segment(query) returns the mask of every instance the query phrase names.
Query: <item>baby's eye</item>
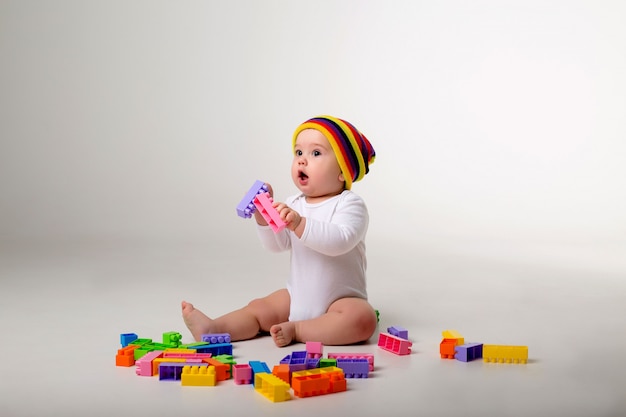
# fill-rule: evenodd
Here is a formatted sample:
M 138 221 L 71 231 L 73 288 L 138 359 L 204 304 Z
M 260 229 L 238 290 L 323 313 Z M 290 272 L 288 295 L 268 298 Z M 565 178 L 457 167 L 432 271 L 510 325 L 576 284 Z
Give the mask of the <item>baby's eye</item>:
M 296 150 L 295 153 L 296 156 L 300 156 L 302 155 L 302 151 L 300 150 Z
M 316 156 L 320 156 L 321 154 L 322 153 L 318 150 L 314 150 L 316 151 L 313 151 L 313 155 Z

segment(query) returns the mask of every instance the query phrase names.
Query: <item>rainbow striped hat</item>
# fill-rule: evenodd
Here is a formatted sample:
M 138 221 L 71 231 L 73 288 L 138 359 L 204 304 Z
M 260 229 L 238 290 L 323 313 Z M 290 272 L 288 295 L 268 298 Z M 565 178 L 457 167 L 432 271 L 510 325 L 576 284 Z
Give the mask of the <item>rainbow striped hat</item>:
M 344 120 L 330 116 L 325 115 L 312 118 L 301 124 L 294 132 L 292 146 L 295 147 L 296 139 L 299 133 L 306 129 L 314 129 L 322 133 L 328 140 L 335 154 L 346 182 L 346 189 L 351 189 L 352 183 L 361 180 L 369 171 L 369 164 L 373 163 L 375 158 L 375 152 L 369 140 L 351 124 Z

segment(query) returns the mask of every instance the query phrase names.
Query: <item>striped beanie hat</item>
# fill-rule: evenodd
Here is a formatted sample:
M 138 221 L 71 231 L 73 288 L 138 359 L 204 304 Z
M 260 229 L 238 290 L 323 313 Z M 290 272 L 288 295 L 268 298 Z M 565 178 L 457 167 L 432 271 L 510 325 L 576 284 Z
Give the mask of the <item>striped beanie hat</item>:
M 292 146 L 295 147 L 296 140 L 299 133 L 306 129 L 314 129 L 322 133 L 328 140 L 335 154 L 341 170 L 345 179 L 345 185 L 346 189 L 351 189 L 352 183 L 361 180 L 369 171 L 369 164 L 373 163 L 375 158 L 375 152 L 368 139 L 351 124 L 344 120 L 330 116 L 319 116 L 310 119 L 301 124 L 294 132 Z

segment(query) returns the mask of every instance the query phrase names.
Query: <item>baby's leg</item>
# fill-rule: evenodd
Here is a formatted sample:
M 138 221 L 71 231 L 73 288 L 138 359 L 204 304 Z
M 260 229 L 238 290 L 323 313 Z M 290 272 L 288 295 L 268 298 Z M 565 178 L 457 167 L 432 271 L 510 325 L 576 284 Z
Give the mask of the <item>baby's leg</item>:
M 286 289 L 282 289 L 262 298 L 254 300 L 244 307 L 224 315 L 215 319 L 211 319 L 191 304 L 184 301 L 182 303 L 182 314 L 185 322 L 195 340 L 200 341 L 202 334 L 213 333 L 229 333 L 233 341 L 243 340 L 253 338 L 261 331 L 268 331 L 273 324 L 280 323 L 288 319 L 290 298 Z
M 315 319 L 291 322 L 285 322 L 272 326 L 270 332 L 277 346 L 286 346 L 294 342 L 316 341 L 328 345 L 350 345 L 368 340 L 373 334 L 376 328 L 377 322 L 375 311 L 367 301 L 359 298 L 344 298 L 333 302 L 325 314 Z

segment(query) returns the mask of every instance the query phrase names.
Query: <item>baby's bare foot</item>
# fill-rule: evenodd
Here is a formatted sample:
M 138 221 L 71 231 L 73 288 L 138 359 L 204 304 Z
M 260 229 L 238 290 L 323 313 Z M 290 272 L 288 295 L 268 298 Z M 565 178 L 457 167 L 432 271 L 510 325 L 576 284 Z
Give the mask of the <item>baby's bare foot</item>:
M 270 333 L 275 343 L 278 347 L 282 347 L 286 346 L 290 344 L 294 341 L 295 335 L 295 324 L 292 322 L 285 322 L 280 324 L 274 325 L 270 328 Z
M 201 341 L 201 336 L 204 334 L 211 333 L 211 326 L 213 320 L 197 309 L 190 303 L 183 301 L 181 305 L 182 307 L 182 315 L 185 323 L 196 341 Z

